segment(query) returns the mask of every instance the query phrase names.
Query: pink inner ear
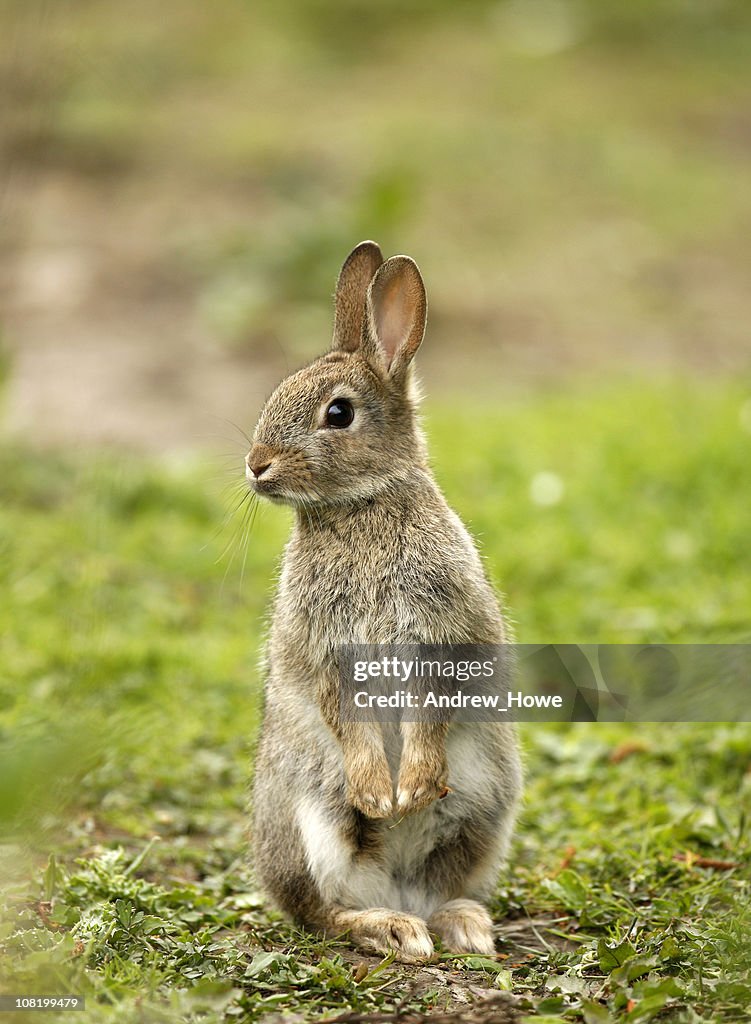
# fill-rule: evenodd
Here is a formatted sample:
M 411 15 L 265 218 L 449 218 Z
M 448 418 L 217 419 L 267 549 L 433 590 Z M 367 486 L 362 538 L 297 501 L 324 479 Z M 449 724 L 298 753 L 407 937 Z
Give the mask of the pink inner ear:
M 415 303 L 402 279 L 398 277 L 384 288 L 375 305 L 375 324 L 378 340 L 385 353 L 387 366 L 390 367 L 398 350 L 408 338 L 414 321 Z

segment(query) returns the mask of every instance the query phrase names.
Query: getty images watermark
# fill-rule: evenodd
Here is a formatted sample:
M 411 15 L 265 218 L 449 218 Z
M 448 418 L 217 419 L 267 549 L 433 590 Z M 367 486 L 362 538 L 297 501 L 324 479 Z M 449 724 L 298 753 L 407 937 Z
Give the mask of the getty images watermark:
M 574 645 L 486 645 L 409 645 L 346 645 L 340 650 L 341 716 L 346 721 L 629 721 L 634 722 L 751 721 L 751 644 L 721 645 Z

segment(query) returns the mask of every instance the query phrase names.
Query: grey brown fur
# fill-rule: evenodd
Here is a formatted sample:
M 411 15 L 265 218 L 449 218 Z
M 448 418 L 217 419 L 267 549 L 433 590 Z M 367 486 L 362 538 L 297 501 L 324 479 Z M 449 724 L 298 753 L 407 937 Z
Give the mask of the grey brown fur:
M 364 242 L 347 257 L 337 284 L 332 351 L 282 382 L 263 408 L 246 463 L 251 488 L 273 501 L 292 504 L 298 515 L 284 555 L 268 645 L 264 718 L 255 770 L 253 840 L 258 878 L 278 905 L 300 923 L 333 935 L 347 932 L 355 945 L 383 952 L 393 949 L 405 961 L 425 959 L 433 953 L 432 931 L 450 951 L 492 952 L 492 921 L 480 902 L 492 888 L 510 836 L 522 781 L 514 730 L 508 725 L 403 723 L 399 726 L 342 722 L 339 713 L 338 651 L 344 643 L 418 643 L 503 642 L 507 637 L 498 603 L 468 532 L 446 502 L 430 472 L 424 438 L 418 424 L 411 362 L 423 338 L 426 318 L 425 291 L 416 264 L 402 255 L 384 262 L 376 243 Z M 347 399 L 355 411 L 352 425 L 341 430 L 326 426 L 326 410 L 334 399 Z

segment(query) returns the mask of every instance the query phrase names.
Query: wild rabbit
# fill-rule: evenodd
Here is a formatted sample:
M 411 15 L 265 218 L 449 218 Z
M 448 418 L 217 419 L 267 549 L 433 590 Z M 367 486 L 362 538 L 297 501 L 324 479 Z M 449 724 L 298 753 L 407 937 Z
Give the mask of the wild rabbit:
M 423 339 L 427 310 L 424 284 L 415 262 L 403 255 L 384 261 L 377 244 L 364 241 L 346 258 L 336 288 L 333 346 L 329 352 L 281 382 L 262 410 L 246 462 L 249 485 L 258 495 L 295 507 L 297 518 L 284 554 L 268 639 L 264 716 L 255 769 L 252 839 L 259 880 L 278 905 L 299 923 L 335 936 L 346 932 L 356 945 L 411 961 L 429 958 L 434 950 L 432 931 L 450 952 L 492 953 L 494 945 L 491 917 L 480 901 L 492 890 L 509 841 L 521 787 L 520 762 L 513 725 L 407 722 L 394 726 L 346 721 L 340 713 L 339 652 L 345 643 L 499 643 L 508 639 L 497 601 L 468 532 L 446 502 L 429 470 L 425 441 L 418 423 L 412 361 Z

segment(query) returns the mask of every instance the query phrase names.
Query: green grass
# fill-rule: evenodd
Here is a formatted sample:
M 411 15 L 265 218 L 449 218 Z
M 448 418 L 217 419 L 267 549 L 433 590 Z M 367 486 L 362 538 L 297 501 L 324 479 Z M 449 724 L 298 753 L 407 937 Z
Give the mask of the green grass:
M 288 515 L 276 508 L 260 508 L 244 550 L 221 555 L 242 541 L 241 518 L 220 529 L 228 504 L 221 487 L 241 477 L 241 445 L 230 467 L 136 459 L 127 455 L 45 454 L 5 447 L 0 456 L 0 804 L 5 911 L 0 929 L 3 991 L 83 991 L 92 1021 L 256 1019 L 273 1010 L 324 1016 L 344 1009 L 389 1010 L 409 991 L 410 971 L 387 962 L 357 981 L 346 944 L 323 943 L 292 928 L 264 907 L 245 861 L 245 792 L 257 722 L 260 680 L 256 665 L 275 565 L 288 528 Z M 749 387 L 739 382 L 633 382 L 514 400 L 504 408 L 476 407 L 466 396 L 454 407 L 426 406 L 436 472 L 449 497 L 479 537 L 492 575 L 507 595 L 521 642 L 729 642 L 749 639 L 751 488 Z M 494 901 L 498 921 L 517 922 L 522 937 L 506 934 L 499 963 L 444 961 L 445 970 L 492 989 L 510 988 L 530 1015 L 570 1021 L 743 1021 L 751 998 L 749 798 L 751 791 L 751 725 L 525 726 L 529 782 L 514 851 Z M 557 504 L 535 504 L 542 490 L 539 473 L 556 474 L 563 486 Z M 437 984 L 408 996 L 417 1008 L 440 1007 L 448 989 Z M 696 865 L 691 855 L 738 865 L 727 870 Z

